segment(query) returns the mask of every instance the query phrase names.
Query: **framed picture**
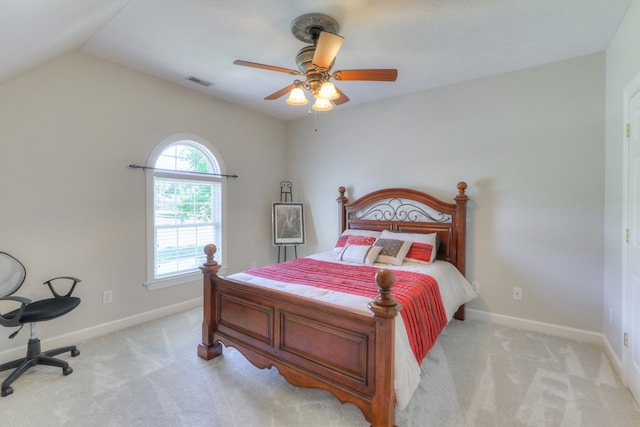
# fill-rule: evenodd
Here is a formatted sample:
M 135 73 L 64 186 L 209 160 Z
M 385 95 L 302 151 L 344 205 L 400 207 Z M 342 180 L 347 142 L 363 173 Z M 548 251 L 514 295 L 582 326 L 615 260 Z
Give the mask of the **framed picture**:
M 304 226 L 304 212 L 302 203 L 273 203 L 272 219 L 273 223 L 273 245 L 296 245 L 305 243 Z

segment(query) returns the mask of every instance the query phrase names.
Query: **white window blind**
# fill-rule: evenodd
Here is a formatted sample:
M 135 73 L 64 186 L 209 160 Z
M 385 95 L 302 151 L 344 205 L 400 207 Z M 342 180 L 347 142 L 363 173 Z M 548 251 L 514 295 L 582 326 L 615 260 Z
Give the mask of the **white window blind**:
M 203 247 L 210 242 L 221 248 L 222 220 L 222 185 L 219 177 L 214 177 L 206 174 L 220 173 L 211 154 L 204 148 L 195 143 L 181 141 L 166 148 L 158 158 L 155 167 L 163 170 L 154 173 L 153 182 L 154 278 L 159 279 L 195 271 L 204 261 Z M 198 172 L 190 175 L 183 172 Z M 219 248 L 217 255 L 221 256 Z

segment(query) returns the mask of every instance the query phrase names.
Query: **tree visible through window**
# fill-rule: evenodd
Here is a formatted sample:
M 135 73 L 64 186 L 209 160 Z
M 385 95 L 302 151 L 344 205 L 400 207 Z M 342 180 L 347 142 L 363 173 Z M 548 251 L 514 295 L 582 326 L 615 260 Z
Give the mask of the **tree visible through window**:
M 203 261 L 203 247 L 210 242 L 220 248 L 222 228 L 221 217 L 221 178 L 210 174 L 220 174 L 219 167 L 213 156 L 206 148 L 192 141 L 180 141 L 167 146 L 157 158 L 153 175 L 154 269 L 154 280 L 189 272 L 196 271 Z M 220 251 L 217 256 L 220 260 Z

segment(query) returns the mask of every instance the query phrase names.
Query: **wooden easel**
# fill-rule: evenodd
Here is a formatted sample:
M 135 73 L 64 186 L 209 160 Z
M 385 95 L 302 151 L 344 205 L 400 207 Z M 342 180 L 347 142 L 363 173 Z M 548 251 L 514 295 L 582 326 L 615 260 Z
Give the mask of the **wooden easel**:
M 292 183 L 289 181 L 281 181 L 280 186 L 280 202 L 283 203 L 292 202 Z M 278 263 L 281 263 L 281 252 L 283 256 L 282 261 L 287 261 L 287 246 L 294 246 L 294 257 L 297 258 L 297 245 L 278 245 Z

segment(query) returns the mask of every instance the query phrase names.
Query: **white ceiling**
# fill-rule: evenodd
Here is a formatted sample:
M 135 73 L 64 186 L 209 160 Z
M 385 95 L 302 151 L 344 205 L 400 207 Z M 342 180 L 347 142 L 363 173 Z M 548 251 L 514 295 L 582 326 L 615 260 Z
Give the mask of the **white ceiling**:
M 295 55 L 305 45 L 290 33 L 290 24 L 298 16 L 313 12 L 325 13 L 337 20 L 344 40 L 333 69 L 398 68 L 397 82 L 339 82 L 338 86 L 352 100 L 325 115 L 366 102 L 538 65 L 602 51 L 606 49 L 632 0 L 252 0 L 0 0 L 0 81 L 4 81 L 32 67 L 77 49 L 283 120 L 307 115 L 307 108 L 286 105 L 283 98 L 265 102 L 264 97 L 294 82 L 294 75 L 232 65 L 235 58 L 296 70 Z M 184 79 L 193 76 L 214 83 L 208 89 Z

